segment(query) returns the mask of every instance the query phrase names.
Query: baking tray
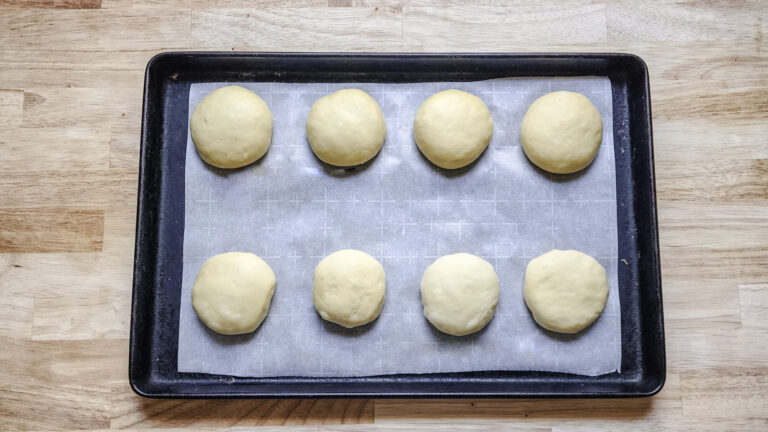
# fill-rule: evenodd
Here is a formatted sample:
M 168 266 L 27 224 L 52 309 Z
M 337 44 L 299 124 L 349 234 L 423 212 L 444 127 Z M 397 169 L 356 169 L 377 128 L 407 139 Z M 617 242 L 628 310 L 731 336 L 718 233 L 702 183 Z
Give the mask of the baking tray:
M 641 58 L 630 54 L 373 54 L 181 52 L 157 54 L 147 65 L 144 92 L 129 363 L 129 379 L 133 390 L 141 396 L 166 398 L 323 397 L 623 397 L 651 396 L 660 390 L 665 380 L 665 357 L 649 90 L 647 68 Z M 612 91 L 614 144 L 616 166 L 619 269 L 622 339 L 622 371 L 594 377 L 552 372 L 508 371 L 388 375 L 369 377 L 292 377 L 252 378 L 177 372 L 177 358 L 184 220 L 184 176 L 189 90 L 193 82 L 395 82 L 474 81 L 507 77 L 605 76 L 610 78 Z

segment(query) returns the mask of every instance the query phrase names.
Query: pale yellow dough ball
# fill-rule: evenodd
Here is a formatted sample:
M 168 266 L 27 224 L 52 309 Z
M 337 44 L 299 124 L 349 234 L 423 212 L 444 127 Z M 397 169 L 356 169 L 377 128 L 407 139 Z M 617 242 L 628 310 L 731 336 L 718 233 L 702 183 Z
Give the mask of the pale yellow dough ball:
M 418 109 L 414 122 L 414 136 L 417 146 L 427 159 L 439 167 L 447 169 L 457 169 L 469 165 L 478 158 L 487 147 L 493 135 L 493 122 L 489 109 L 479 97 L 460 90 L 445 90 L 430 96 Z
M 366 324 L 376 319 L 380 313 L 384 303 L 386 287 L 386 279 L 383 267 L 377 260 L 368 254 L 359 250 L 345 249 L 326 256 L 315 268 L 314 277 L 313 298 L 315 307 L 320 316 L 326 320 L 348 328 L 352 328 Z
M 561 333 L 576 333 L 593 323 L 601 314 L 606 304 L 609 291 L 609 286 L 605 269 L 591 256 L 575 250 L 552 250 L 530 261 L 526 270 L 524 284 L 524 298 L 536 322 L 544 328 Z
M 581 94 L 567 91 L 556 91 L 542 96 L 531 104 L 522 122 L 520 134 L 523 149 L 528 158 L 541 169 L 558 174 L 565 174 L 577 172 L 588 166 L 596 156 L 602 140 L 602 118 L 599 112 L 587 97 Z
M 440 257 L 424 271 L 421 281 L 421 294 L 425 317 L 439 330 L 450 335 L 459 336 L 467 335 L 478 331 L 487 325 L 493 317 L 499 300 L 500 290 L 499 280 L 491 264 L 479 257 L 466 253 L 459 253 Z
M 311 108 L 306 124 L 306 132 L 311 148 L 318 158 L 331 165 L 345 167 L 363 164 L 375 156 L 383 145 L 386 135 L 386 123 L 378 103 L 367 93 L 358 89 L 343 89 L 318 99 Z
M 214 255 L 203 264 L 194 283 L 192 291 L 192 305 L 200 320 L 210 329 L 220 334 L 233 335 L 253 332 L 262 322 L 267 315 L 276 284 L 275 274 L 268 264 L 254 254 L 237 252 Z
M 261 158 L 268 150 L 271 142 L 273 123 L 273 116 L 268 106 L 258 95 L 242 87 L 236 86 L 225 86 L 212 91 L 197 105 L 190 118 L 191 137 L 201 158 L 211 165 L 221 168 L 239 168 L 250 164 Z

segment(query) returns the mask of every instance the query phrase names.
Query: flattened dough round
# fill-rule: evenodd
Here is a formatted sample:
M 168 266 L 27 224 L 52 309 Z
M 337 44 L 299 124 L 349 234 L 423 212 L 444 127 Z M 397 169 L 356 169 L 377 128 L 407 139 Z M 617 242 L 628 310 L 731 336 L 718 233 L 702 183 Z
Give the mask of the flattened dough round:
M 478 158 L 488 145 L 493 133 L 493 122 L 489 109 L 480 98 L 469 93 L 458 90 L 446 90 L 432 95 L 422 104 L 417 112 L 414 123 L 414 137 L 418 147 L 427 159 L 441 168 L 456 169 L 468 165 Z
M 386 124 L 381 110 L 377 102 L 367 93 L 358 89 L 343 89 L 318 99 L 311 108 L 306 124 L 306 132 L 311 148 L 318 158 L 329 164 L 344 167 L 363 164 L 375 156 L 381 148 L 386 136 Z
M 315 268 L 313 294 L 315 308 L 323 319 L 350 328 L 366 324 L 376 319 L 380 313 L 385 299 L 385 273 L 381 264 L 374 258 L 368 254 L 359 250 L 345 249 L 326 256 Z
M 425 316 L 439 331 L 456 336 L 467 335 L 478 331 L 487 325 L 494 315 L 499 298 L 499 280 L 491 264 L 477 256 L 466 253 L 459 253 L 440 257 L 426 269 L 421 280 L 421 293 Z
M 522 122 L 520 135 L 523 148 L 526 155 L 534 164 L 546 171 L 558 174 L 564 174 L 576 172 L 585 168 L 592 162 L 596 155 L 602 140 L 602 119 L 599 112 L 587 97 L 579 93 L 564 91 L 556 91 L 542 96 L 531 104 Z
M 530 261 L 527 267 L 524 284 L 524 295 L 527 306 L 531 311 L 536 322 L 543 327 L 556 332 L 567 333 L 575 333 L 588 326 L 598 318 L 606 304 L 609 288 L 605 269 L 591 256 L 575 250 L 552 250 Z
M 270 146 L 273 126 L 273 116 L 268 106 L 259 96 L 247 89 L 237 86 L 227 86 L 212 91 L 199 103 L 192 114 L 190 121 L 191 136 L 199 154 L 204 161 L 219 168 L 238 168 L 253 163 L 264 155 Z
M 231 335 L 250 333 L 259 326 L 267 315 L 276 284 L 275 275 L 269 265 L 252 253 L 232 252 L 213 256 L 203 264 L 196 278 L 192 291 L 192 305 L 200 320 L 212 330 L 220 334 Z

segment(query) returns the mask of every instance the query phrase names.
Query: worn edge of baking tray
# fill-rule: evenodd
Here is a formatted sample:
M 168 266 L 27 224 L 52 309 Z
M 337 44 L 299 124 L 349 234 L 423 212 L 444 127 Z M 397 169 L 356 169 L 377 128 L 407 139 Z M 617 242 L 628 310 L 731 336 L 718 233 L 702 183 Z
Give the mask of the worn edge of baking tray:
M 170 52 L 155 55 L 146 67 L 142 118 L 141 143 L 129 362 L 129 381 L 132 389 L 141 396 L 159 398 L 245 398 L 356 397 L 371 398 L 394 397 L 642 397 L 657 394 L 665 383 L 666 373 L 651 122 L 650 97 L 647 66 L 641 58 L 632 54 L 608 53 L 495 54 L 303 53 Z M 630 152 L 628 165 L 631 196 L 627 206 L 617 203 L 618 218 L 627 217 L 637 250 L 632 261 L 623 270 L 640 279 L 635 285 L 639 310 L 634 315 L 635 332 L 625 329 L 624 300 L 622 306 L 622 371 L 594 377 L 560 373 L 523 371 L 498 371 L 415 375 L 407 374 L 372 377 L 301 377 L 245 378 L 177 372 L 175 360 L 157 356 L 154 327 L 167 316 L 167 305 L 155 303 L 163 282 L 173 280 L 165 274 L 165 263 L 157 260 L 166 233 L 159 227 L 165 223 L 183 233 L 183 219 L 163 220 L 162 199 L 166 122 L 164 109 L 153 104 L 158 99 L 164 105 L 167 84 L 178 81 L 181 70 L 172 68 L 174 61 L 188 67 L 197 60 L 224 60 L 230 63 L 271 60 L 293 65 L 309 62 L 327 68 L 320 72 L 345 77 L 347 62 L 368 62 L 370 66 L 396 62 L 432 62 L 432 75 L 421 81 L 435 81 L 445 69 L 433 67 L 468 62 L 454 72 L 453 78 L 470 77 L 486 62 L 512 61 L 500 76 L 560 76 L 599 75 L 611 78 L 614 113 L 626 109 L 628 119 L 614 115 L 615 153 L 624 148 Z M 625 371 L 626 354 L 633 355 L 640 370 Z M 227 71 L 239 81 L 253 80 L 254 73 Z M 162 378 L 158 363 L 171 364 L 171 377 Z M 645 210 L 641 218 L 635 218 L 638 205 Z M 261 71 L 276 76 L 286 71 L 271 70 Z M 619 128 L 621 120 L 628 120 L 626 130 Z M 617 97 L 616 91 L 624 92 L 624 98 Z M 636 350 L 627 352 L 629 344 Z M 638 219 L 644 226 L 638 230 Z M 177 334 L 164 336 L 173 339 Z

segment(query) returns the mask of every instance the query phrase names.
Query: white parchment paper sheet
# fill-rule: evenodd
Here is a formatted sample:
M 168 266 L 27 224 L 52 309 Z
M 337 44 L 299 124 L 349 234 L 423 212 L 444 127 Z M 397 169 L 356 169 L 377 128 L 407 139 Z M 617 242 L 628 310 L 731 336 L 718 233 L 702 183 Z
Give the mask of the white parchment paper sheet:
M 467 83 L 349 84 L 238 83 L 262 96 L 274 114 L 274 132 L 271 148 L 261 161 L 238 170 L 219 170 L 206 165 L 199 157 L 189 135 L 187 141 L 185 183 L 185 225 L 178 361 L 179 371 L 246 376 L 360 376 L 381 374 L 497 370 L 541 370 L 593 375 L 619 370 L 621 360 L 620 313 L 617 286 L 616 198 L 610 84 L 608 78 L 586 77 L 567 79 L 507 79 Z M 576 335 L 559 335 L 538 327 L 527 310 L 521 290 L 527 261 L 554 248 L 580 250 L 597 258 L 609 273 L 610 293 L 605 311 L 593 326 Z M 191 289 L 198 270 L 209 256 L 231 251 L 250 251 L 264 258 L 276 273 L 277 285 L 268 316 L 256 333 L 239 336 L 220 336 L 206 329 L 191 308 Z M 583 92 L 603 114 L 603 144 L 593 165 L 579 174 L 564 176 L 549 175 L 529 163 L 520 146 L 519 127 L 528 106 L 538 97 L 554 89 Z M 485 329 L 471 336 L 453 337 L 438 332 L 423 318 L 419 287 L 423 270 L 440 255 L 466 251 L 491 261 L 501 281 L 501 297 L 495 317 Z M 305 138 L 305 117 L 316 99 L 335 90 L 349 87 L 366 90 L 378 101 L 386 118 L 388 133 L 383 149 L 372 162 L 350 171 L 322 165 L 314 156 Z M 438 170 L 421 155 L 412 138 L 412 124 L 417 107 L 432 93 L 454 87 L 480 96 L 490 108 L 494 121 L 494 136 L 487 151 L 470 167 L 456 171 Z M 351 330 L 321 320 L 312 306 L 313 267 L 326 255 L 344 248 L 360 249 L 378 258 L 387 272 L 387 296 L 381 316 L 371 324 Z M 233 83 L 203 83 L 190 86 L 189 113 L 213 89 Z

